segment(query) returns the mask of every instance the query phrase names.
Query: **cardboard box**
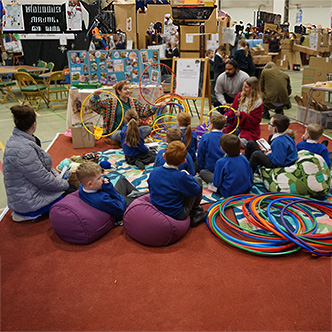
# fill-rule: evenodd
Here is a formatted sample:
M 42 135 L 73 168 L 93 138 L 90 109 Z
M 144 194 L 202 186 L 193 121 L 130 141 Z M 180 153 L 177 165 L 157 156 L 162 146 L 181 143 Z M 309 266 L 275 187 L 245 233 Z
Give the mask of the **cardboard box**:
M 180 33 L 180 43 L 179 43 L 181 54 L 183 50 L 184 51 L 199 51 L 200 49 L 200 35 L 196 35 L 200 33 L 200 26 L 188 26 L 182 25 L 179 27 Z
M 328 73 L 332 73 L 332 58 L 326 57 L 310 57 L 309 64 L 309 68 L 316 68 L 321 69 L 326 68 L 328 72 Z
M 255 65 L 264 65 L 271 61 L 272 61 L 272 56 L 270 55 L 256 55 L 258 56 L 253 56 L 252 58 Z
M 293 51 L 296 51 L 308 54 L 309 55 L 319 55 L 320 52 L 316 49 L 295 44 L 293 46 Z
M 282 39 L 280 42 L 281 51 L 282 50 L 292 50 L 293 48 L 294 40 L 288 39 Z
M 278 30 L 278 25 L 274 24 L 266 23 L 264 23 L 264 33 L 266 30 L 275 31 L 277 32 Z
M 327 68 L 304 68 L 303 73 L 302 85 L 303 84 L 307 84 L 319 82 L 325 82 L 327 79 L 327 72 L 328 74 Z M 323 103 L 325 103 L 325 92 L 323 91 L 315 91 L 313 94 L 313 98 L 318 102 Z M 310 91 L 307 89 L 302 89 L 302 93 Z
M 265 55 L 266 53 L 265 49 L 262 47 L 253 47 L 252 46 L 251 51 L 252 56 L 261 55 Z
M 284 70 L 288 70 L 289 68 L 289 64 L 287 59 L 283 60 L 282 58 L 282 60 L 278 59 L 277 61 L 276 59 L 276 66 L 280 69 Z
M 94 147 L 95 145 L 95 137 L 85 129 L 82 125 L 77 125 L 79 126 L 75 126 L 71 127 L 72 139 L 74 149 L 75 148 L 87 148 Z M 86 126 L 92 133 L 93 131 L 93 126 L 94 125 L 90 124 Z

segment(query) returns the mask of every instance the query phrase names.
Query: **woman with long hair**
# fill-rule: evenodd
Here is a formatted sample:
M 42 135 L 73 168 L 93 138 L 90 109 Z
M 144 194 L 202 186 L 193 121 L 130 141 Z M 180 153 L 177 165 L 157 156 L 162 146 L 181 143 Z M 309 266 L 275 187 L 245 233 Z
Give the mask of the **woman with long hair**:
M 129 109 L 125 114 L 125 119 L 127 124 L 123 127 L 120 135 L 121 139 L 122 147 L 124 152 L 125 158 L 127 163 L 131 165 L 136 165 L 139 169 L 144 170 L 146 165 L 150 163 L 154 162 L 156 154 L 148 149 L 145 145 L 142 130 L 138 126 L 138 116 L 136 110 Z
M 121 105 L 117 99 L 113 97 L 102 99 L 100 99 L 100 91 L 96 91 L 90 100 L 90 106 L 93 111 L 103 115 L 103 129 L 106 134 L 113 132 L 118 127 L 121 122 L 122 116 L 122 109 Z M 151 116 L 161 107 L 166 106 L 166 103 L 161 103 L 155 106 L 141 104 L 138 100 L 130 96 L 130 91 L 128 83 L 125 81 L 120 81 L 113 87 L 117 96 L 121 101 L 125 112 L 130 109 L 135 110 L 139 116 L 140 120 L 143 120 Z M 120 133 L 125 124 L 124 120 L 116 132 L 113 133 L 109 138 L 105 138 L 105 142 L 109 144 L 119 144 L 121 141 Z M 140 126 L 144 138 L 151 133 L 151 126 Z
M 262 121 L 263 104 L 261 97 L 261 93 L 258 79 L 255 77 L 249 77 L 244 82 L 242 91 L 236 96 L 234 101 L 231 107 L 236 110 L 235 112 L 231 111 L 227 112 L 228 124 L 224 131 L 226 133 L 233 131 L 235 126 L 237 122 L 237 118 L 239 118 L 239 124 L 240 132 L 239 136 L 243 144 L 246 145 L 247 141 L 259 139 L 261 134 L 260 125 L 261 119 Z
M 240 39 L 238 43 L 238 49 L 235 53 L 233 59 L 238 62 L 239 68 L 239 69 L 245 72 L 250 76 L 254 75 L 256 69 L 254 64 L 249 50 L 249 46 L 248 42 L 244 39 Z

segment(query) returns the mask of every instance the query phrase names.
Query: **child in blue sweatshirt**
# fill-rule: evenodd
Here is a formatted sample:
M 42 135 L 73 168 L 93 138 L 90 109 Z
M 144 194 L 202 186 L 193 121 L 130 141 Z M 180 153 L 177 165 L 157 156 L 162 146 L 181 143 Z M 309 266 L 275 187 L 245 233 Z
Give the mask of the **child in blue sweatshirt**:
M 180 129 L 175 126 L 170 128 L 166 131 L 166 143 L 170 143 L 174 141 L 181 141 L 182 137 L 182 133 Z M 182 164 L 178 166 L 179 171 L 180 170 L 184 170 L 188 171 L 188 173 L 194 176 L 195 174 L 195 165 L 189 153 L 187 153 L 185 163 Z M 166 161 L 163 155 L 165 151 L 165 149 L 160 149 L 162 150 L 159 150 L 155 159 L 154 167 L 158 167 L 164 165 Z
M 182 112 L 178 114 L 177 118 L 177 122 L 180 129 L 182 133 L 182 140 L 183 142 L 186 146 L 187 150 L 192 158 L 192 159 L 195 163 L 197 159 L 196 155 L 198 143 L 197 136 L 195 132 L 191 130 L 191 116 L 184 112 Z
M 118 220 L 121 220 L 126 208 L 126 200 L 118 193 L 116 191 L 112 184 L 108 182 L 108 179 L 103 179 L 101 175 L 101 167 L 97 164 L 91 161 L 86 161 L 79 166 L 76 172 L 76 176 L 80 183 L 79 190 L 79 196 L 83 201 L 99 210 L 106 212 L 113 216 Z
M 290 122 L 288 117 L 284 115 L 280 114 L 275 114 L 271 119 L 269 123 L 269 129 L 273 134 L 271 141 L 271 151 L 264 151 L 260 150 L 260 149 L 255 141 L 249 141 L 246 147 L 245 154 L 249 161 L 252 168 L 253 172 L 255 172 L 258 166 L 264 166 L 267 168 L 273 168 L 289 166 L 295 163 L 298 158 L 297 150 L 296 145 L 294 140 L 285 133 L 288 127 Z
M 329 156 L 329 152 L 326 146 L 320 143 L 318 143 L 318 139 L 322 136 L 323 132 L 323 128 L 321 125 L 317 124 L 309 124 L 306 129 L 305 133 L 302 137 L 303 141 L 298 143 L 297 145 L 297 149 L 298 151 L 302 150 L 306 150 L 310 152 L 318 154 L 322 156 L 326 162 L 328 167 L 331 168 L 331 161 Z
M 139 169 L 144 170 L 146 165 L 155 161 L 155 153 L 149 150 L 147 146 L 145 146 L 144 141 L 143 134 L 137 123 L 138 119 L 138 113 L 134 110 L 130 109 L 125 112 L 125 119 L 127 124 L 123 127 L 120 135 L 121 137 L 121 142 L 125 157 L 127 163 L 131 165 L 136 165 Z
M 219 113 L 212 115 L 210 121 L 210 126 L 211 132 L 203 134 L 199 144 L 198 151 L 197 159 L 200 167 L 200 171 L 199 176 L 207 183 L 212 183 L 213 175 L 215 168 L 215 163 L 226 154 L 221 150 L 219 145 L 220 139 L 223 135 L 222 130 L 226 123 L 226 117 Z
M 215 166 L 215 171 L 213 177 L 213 185 L 218 188 L 224 198 L 235 195 L 248 193 L 252 187 L 253 181 L 253 173 L 249 163 L 245 156 L 240 155 L 241 143 L 240 139 L 236 135 L 230 134 L 225 134 L 220 139 L 220 147 L 226 154 L 226 156 L 218 160 Z
M 164 156 L 166 163 L 162 166 L 154 168 L 150 174 L 148 181 L 149 186 L 151 203 L 159 210 L 165 214 L 175 219 L 185 219 L 190 215 L 192 227 L 205 220 L 208 211 L 203 211 L 202 207 L 199 205 L 202 198 L 202 188 L 200 179 L 196 179 L 185 170 L 179 171 L 178 166 L 185 162 L 187 151 L 185 145 L 179 141 L 173 141 L 165 148 Z

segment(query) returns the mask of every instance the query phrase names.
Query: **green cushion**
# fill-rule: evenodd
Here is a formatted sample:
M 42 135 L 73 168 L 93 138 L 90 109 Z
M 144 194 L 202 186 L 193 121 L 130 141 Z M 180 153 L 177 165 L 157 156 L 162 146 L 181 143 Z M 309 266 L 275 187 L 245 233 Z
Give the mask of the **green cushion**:
M 260 168 L 264 184 L 267 189 L 272 192 L 285 192 L 302 195 L 308 195 L 315 198 L 325 196 L 330 192 L 331 180 L 331 173 L 325 161 L 321 156 L 305 150 L 298 151 L 298 159 L 295 164 L 287 167 L 268 169 L 264 167 Z
M 55 87 L 57 86 L 53 86 L 49 87 L 49 90 L 52 92 L 66 92 L 69 90 L 63 87 L 59 86 Z
M 21 91 L 26 92 L 37 92 L 38 90 L 36 86 L 34 84 L 33 86 L 29 86 L 25 87 L 22 88 Z M 46 86 L 44 85 L 38 85 L 39 89 L 41 90 L 45 90 L 46 88 Z
M 5 85 L 3 83 L 0 82 L 0 87 L 4 87 L 6 85 L 9 86 L 11 86 L 16 85 L 16 81 L 4 81 Z

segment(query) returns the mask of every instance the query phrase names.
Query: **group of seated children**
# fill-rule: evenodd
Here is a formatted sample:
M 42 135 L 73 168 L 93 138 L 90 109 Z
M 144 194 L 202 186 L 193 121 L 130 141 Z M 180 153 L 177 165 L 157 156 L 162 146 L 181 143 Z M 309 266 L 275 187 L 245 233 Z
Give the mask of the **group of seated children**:
M 329 168 L 331 164 L 327 147 L 317 142 L 324 130 L 321 126 L 314 124 L 308 125 L 302 141 L 296 146 L 294 138 L 287 131 L 290 122 L 288 117 L 280 114 L 273 115 L 269 123 L 269 129 L 272 133 L 269 139 L 270 145 L 270 150 L 266 151 L 261 150 L 256 141 L 249 141 L 246 146 L 244 154 L 240 154 L 241 142 L 238 136 L 231 134 L 223 134 L 222 130 L 226 123 L 226 117 L 218 113 L 211 116 L 210 132 L 203 135 L 201 139 L 197 150 L 197 134 L 191 130 L 191 119 L 189 115 L 182 112 L 177 117 L 178 127 L 172 127 L 167 130 L 166 137 L 167 147 L 159 151 L 157 155 L 146 147 L 144 143 L 143 135 L 137 124 L 138 117 L 136 111 L 128 110 L 125 114 L 126 124 L 123 128 L 121 134 L 122 145 L 126 160 L 130 164 L 144 169 L 145 165 L 155 161 L 154 168 L 148 177 L 148 183 L 151 202 L 158 210 L 171 217 L 181 220 L 190 216 L 192 227 L 206 219 L 207 213 L 200 205 L 202 197 L 202 179 L 209 184 L 213 184 L 222 196 L 226 198 L 233 195 L 249 193 L 253 183 L 253 174 L 260 165 L 269 168 L 285 167 L 294 164 L 298 157 L 297 151 L 303 149 L 320 154 L 326 161 Z M 120 221 L 126 208 L 135 198 L 145 194 L 140 192 L 125 179 L 121 178 L 114 187 L 108 181 L 101 178 L 101 167 L 91 162 L 87 162 L 78 167 L 77 176 L 80 182 L 79 195 L 86 203 L 111 214 Z M 199 171 L 199 177 L 194 175 Z

